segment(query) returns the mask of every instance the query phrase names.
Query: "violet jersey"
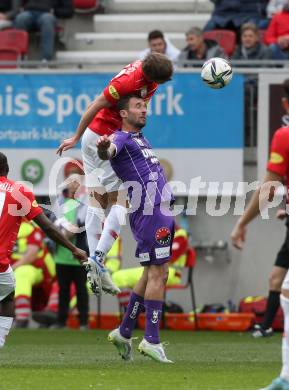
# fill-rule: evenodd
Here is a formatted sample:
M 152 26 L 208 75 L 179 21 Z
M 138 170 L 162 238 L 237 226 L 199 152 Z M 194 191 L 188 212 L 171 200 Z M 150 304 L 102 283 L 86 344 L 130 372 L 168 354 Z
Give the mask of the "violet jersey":
M 141 132 L 130 133 L 119 130 L 114 133 L 111 137 L 112 144 L 114 144 L 116 149 L 114 156 L 110 159 L 112 167 L 118 176 L 123 182 L 128 191 L 129 196 L 132 202 L 132 207 L 138 206 L 142 209 L 150 208 L 165 202 L 171 203 L 174 199 L 170 188 L 167 182 L 164 171 L 152 149 L 148 141 Z

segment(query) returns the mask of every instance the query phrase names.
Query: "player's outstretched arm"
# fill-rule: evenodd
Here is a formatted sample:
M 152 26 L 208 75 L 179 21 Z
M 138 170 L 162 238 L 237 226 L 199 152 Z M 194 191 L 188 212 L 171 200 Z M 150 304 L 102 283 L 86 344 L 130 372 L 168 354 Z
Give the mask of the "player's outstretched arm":
M 83 263 L 87 261 L 87 256 L 86 252 L 78 248 L 69 241 L 61 232 L 45 215 L 46 214 L 41 213 L 41 214 L 35 217 L 34 220 L 41 228 L 47 235 L 49 237 L 54 241 L 60 245 L 64 246 L 65 247 L 71 251 L 74 257 L 80 261 L 80 263 Z
M 98 156 L 103 160 L 109 160 L 114 155 L 116 148 L 114 144 L 112 144 L 108 136 L 107 135 L 103 135 L 105 136 L 100 137 L 97 142 L 96 144 L 98 151 Z
M 282 177 L 275 173 L 268 171 L 262 184 L 254 193 L 250 201 L 243 214 L 239 219 L 234 228 L 231 234 L 232 245 L 238 249 L 242 249 L 245 241 L 246 235 L 247 225 L 255 218 L 259 215 L 262 209 L 266 206 L 267 202 L 272 200 L 274 196 L 276 189 L 276 184 L 282 185 Z
M 63 141 L 59 147 L 56 153 L 61 156 L 63 152 L 72 148 L 77 144 L 86 129 L 92 121 L 96 114 L 102 109 L 110 106 L 111 104 L 108 102 L 103 94 L 101 94 L 90 104 L 85 112 L 82 117 L 79 124 L 74 136 Z

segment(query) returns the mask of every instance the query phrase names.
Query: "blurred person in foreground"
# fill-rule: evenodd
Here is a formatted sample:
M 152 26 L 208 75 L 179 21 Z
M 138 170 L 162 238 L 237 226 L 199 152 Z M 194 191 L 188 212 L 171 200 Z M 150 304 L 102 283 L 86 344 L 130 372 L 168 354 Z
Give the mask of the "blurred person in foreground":
M 189 63 L 190 60 L 207 60 L 214 57 L 226 58 L 226 55 L 224 51 L 218 44 L 215 40 L 204 39 L 203 33 L 201 29 L 197 27 L 193 27 L 186 32 L 186 39 L 187 45 L 181 52 L 178 58 L 179 66 L 194 66 Z
M 85 221 L 87 199 L 83 182 L 84 173 L 81 161 L 75 160 L 66 164 L 64 168 L 65 187 L 60 202 L 60 206 L 57 212 L 58 219 L 53 223 L 60 228 L 62 232 L 69 240 L 87 253 L 88 253 L 87 239 L 84 227 Z M 57 244 L 54 258 L 56 265 L 56 271 L 59 288 L 59 299 L 57 328 L 65 328 L 69 310 L 71 285 L 74 283 L 80 323 L 80 327 L 82 330 L 86 329 L 88 321 L 88 294 L 86 284 L 86 273 L 84 268 L 67 248 L 61 245 Z
M 267 171 L 261 187 L 256 190 L 244 212 L 236 224 L 231 234 L 232 244 L 238 249 L 242 249 L 246 238 L 248 224 L 259 215 L 262 210 L 273 198 L 277 188 L 285 182 L 288 190 L 289 186 L 289 126 L 279 128 L 275 133 L 272 140 L 270 158 L 267 167 Z M 255 336 L 264 337 L 272 335 L 271 325 L 275 315 L 279 307 L 279 296 L 284 315 L 284 330 L 282 346 L 283 365 L 280 376 L 267 387 L 262 390 L 289 390 L 289 274 L 288 270 L 289 266 L 289 243 L 288 228 L 287 228 L 285 240 L 277 256 L 270 278 L 270 289 L 266 311 L 262 325 L 255 327 Z M 286 210 L 288 211 L 289 198 L 287 193 L 287 199 Z
M 45 306 L 49 296 L 52 285 L 56 275 L 55 264 L 52 255 L 48 249 L 45 240 L 45 236 L 43 232 L 33 221 L 29 221 L 25 219 L 21 224 L 13 250 L 10 256 L 11 265 L 16 279 L 15 300 L 15 311 L 16 327 L 21 328 L 27 328 L 31 315 L 31 311 L 35 306 L 40 307 Z
M 0 249 L 0 347 L 4 346 L 6 337 L 9 333 L 12 326 L 14 314 L 14 302 L 15 280 L 14 273 L 9 263 L 9 258 L 16 240 L 20 225 L 24 217 L 30 220 L 34 220 L 47 235 L 53 240 L 59 244 L 68 248 L 81 263 L 87 261 L 87 256 L 85 252 L 78 248 L 67 239 L 44 214 L 42 209 L 38 205 L 32 192 L 21 184 L 7 178 L 9 171 L 9 167 L 7 157 L 2 153 L 0 153 L 0 240 L 1 244 Z
M 180 53 L 180 50 L 175 47 L 168 38 L 164 36 L 163 32 L 159 30 L 152 30 L 148 35 L 148 48 L 142 51 L 139 55 L 139 59 L 143 60 L 149 53 L 154 52 L 165 54 L 173 63 L 177 60 Z

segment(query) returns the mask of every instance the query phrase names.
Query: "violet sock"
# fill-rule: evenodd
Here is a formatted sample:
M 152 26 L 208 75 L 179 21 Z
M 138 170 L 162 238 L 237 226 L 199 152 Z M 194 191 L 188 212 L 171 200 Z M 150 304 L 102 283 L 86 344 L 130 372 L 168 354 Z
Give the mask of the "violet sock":
M 160 343 L 159 334 L 159 330 L 162 311 L 163 303 L 163 301 L 151 300 L 145 300 L 144 303 L 146 314 L 145 338 L 148 342 L 155 344 L 159 344 Z
M 128 304 L 126 312 L 119 328 L 120 332 L 121 335 L 126 338 L 131 338 L 132 333 L 135 327 L 137 319 L 139 315 L 143 310 L 144 312 L 144 298 L 140 296 L 133 292 L 132 292 L 129 303 Z

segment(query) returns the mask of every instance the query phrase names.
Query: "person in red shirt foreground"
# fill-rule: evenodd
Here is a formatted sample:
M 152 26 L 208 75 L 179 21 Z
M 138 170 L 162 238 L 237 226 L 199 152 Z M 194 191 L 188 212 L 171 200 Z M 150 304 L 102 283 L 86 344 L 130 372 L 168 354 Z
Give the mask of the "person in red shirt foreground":
M 274 59 L 280 60 L 289 59 L 289 0 L 281 12 L 274 15 L 265 34 L 265 43 L 271 47 L 272 53 Z
M 151 53 L 142 61 L 138 60 L 122 69 L 110 82 L 100 95 L 90 105 L 82 117 L 75 135 L 71 138 L 64 140 L 57 150 L 59 154 L 75 146 L 83 134 L 81 149 L 87 188 L 90 195 L 85 224 L 90 255 L 87 266 L 88 276 L 92 291 L 98 295 L 102 290 L 113 295 L 121 292 L 113 283 L 109 274 L 103 264 L 106 255 L 119 235 L 122 226 L 125 222 L 126 210 L 126 191 L 118 191 L 122 183 L 113 170 L 109 161 L 104 161 L 100 159 L 97 153 L 96 143 L 101 136 L 110 135 L 121 128 L 121 118 L 116 106 L 121 97 L 134 93 L 148 102 L 156 91 L 159 84 L 165 83 L 171 79 L 173 72 L 172 62 L 162 53 Z M 107 218 L 104 217 L 104 208 L 109 210 Z M 103 221 L 104 225 L 102 230 Z
M 247 207 L 235 226 L 231 234 L 232 244 L 238 249 L 242 249 L 245 241 L 248 224 L 261 213 L 267 202 L 272 200 L 274 196 L 277 187 L 282 185 L 286 178 L 287 189 L 289 186 L 289 126 L 278 129 L 275 133 L 271 145 L 271 150 L 270 159 L 267 166 L 267 172 L 265 178 L 261 187 L 255 191 Z M 289 390 L 289 272 L 287 272 L 282 285 L 280 300 L 284 313 L 284 332 L 282 348 L 283 356 L 283 367 L 280 376 L 267 387 L 262 390 Z
M 0 152 L 0 253 L 0 348 L 4 346 L 6 337 L 9 333 L 13 322 L 14 312 L 14 303 L 15 277 L 9 263 L 9 258 L 16 240 L 20 225 L 24 216 L 29 220 L 34 220 L 51 239 L 69 249 L 78 260 L 82 263 L 87 262 L 87 257 L 86 253 L 75 246 L 62 234 L 44 214 L 42 209 L 38 205 L 32 192 L 21 184 L 8 179 L 7 177 L 9 170 L 7 158 L 4 154 Z

